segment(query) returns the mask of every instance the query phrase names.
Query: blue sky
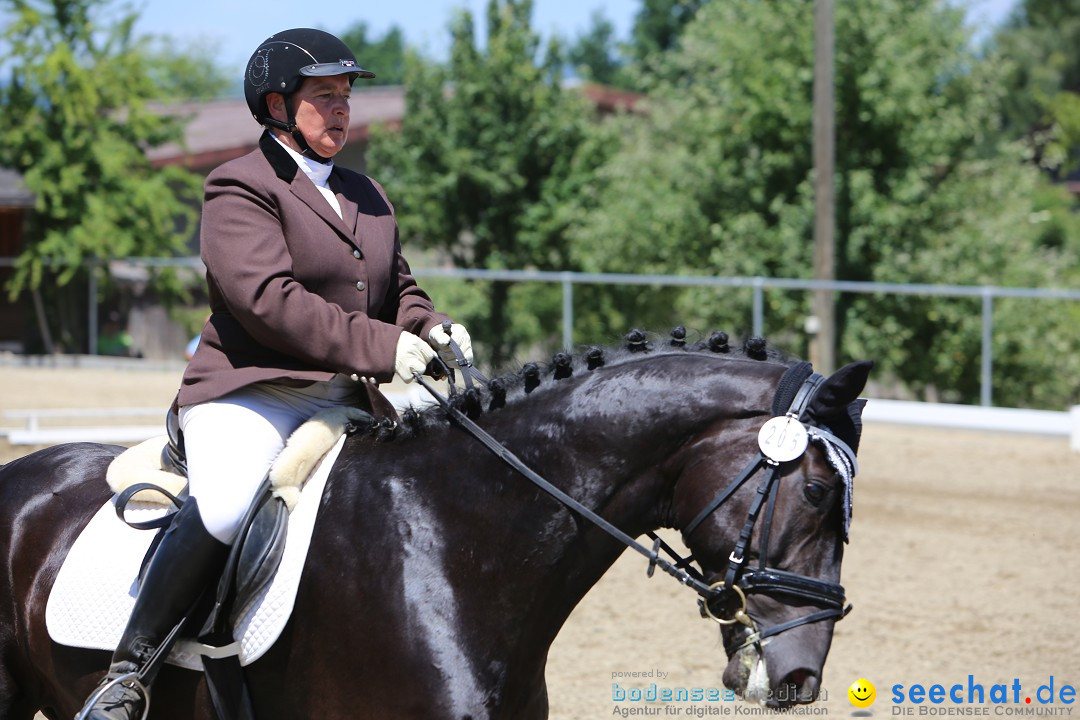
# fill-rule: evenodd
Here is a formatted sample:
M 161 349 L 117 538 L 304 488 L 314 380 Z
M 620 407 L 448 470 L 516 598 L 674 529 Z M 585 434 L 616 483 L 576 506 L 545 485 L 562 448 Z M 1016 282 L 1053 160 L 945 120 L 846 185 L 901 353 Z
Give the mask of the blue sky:
M 310 26 L 340 32 L 358 21 L 365 21 L 376 38 L 395 25 L 402 29 L 409 44 L 419 48 L 432 57 L 444 58 L 449 43 L 447 27 L 454 9 L 467 8 L 482 22 L 488 0 L 361 0 L 357 2 L 325 2 L 309 5 L 301 0 L 283 2 L 277 0 L 135 0 L 135 6 L 141 9 L 137 31 L 142 33 L 167 34 L 184 41 L 205 41 L 213 48 L 221 47 L 221 62 L 240 68 L 262 40 L 277 31 L 291 27 Z M 555 33 L 567 38 L 575 38 L 590 27 L 592 14 L 600 10 L 614 25 L 618 39 L 627 38 L 642 0 L 534 0 L 533 27 L 545 37 Z M 976 29 L 985 29 L 999 22 L 1019 0 L 947 0 L 968 8 L 969 20 Z
M 488 2 L 484 0 L 363 0 L 357 2 L 325 2 L 309 5 L 302 1 L 254 0 L 143 0 L 135 6 L 143 8 L 137 30 L 145 33 L 168 34 L 181 39 L 204 39 L 223 49 L 222 59 L 241 67 L 261 41 L 275 32 L 292 27 L 315 27 L 339 33 L 358 22 L 366 22 L 372 37 L 379 37 L 395 25 L 401 28 L 408 43 L 432 57 L 444 58 L 449 46 L 448 25 L 455 9 L 468 8 L 478 22 L 482 22 Z M 532 27 L 546 37 L 554 33 L 569 38 L 576 37 L 590 27 L 592 13 L 599 9 L 614 24 L 617 38 L 627 37 L 642 0 L 534 0 Z

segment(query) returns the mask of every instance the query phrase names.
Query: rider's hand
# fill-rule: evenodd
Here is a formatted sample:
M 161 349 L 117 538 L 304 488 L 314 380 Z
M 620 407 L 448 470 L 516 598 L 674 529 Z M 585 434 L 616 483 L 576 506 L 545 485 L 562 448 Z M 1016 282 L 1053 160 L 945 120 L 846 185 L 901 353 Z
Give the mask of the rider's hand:
M 438 351 L 439 355 L 447 364 L 456 363 L 456 358 L 449 344 L 451 339 L 458 344 L 464 356 L 470 364 L 473 360 L 473 353 L 470 336 L 465 327 L 459 324 L 450 324 L 449 335 L 440 324 L 432 328 L 429 332 L 429 344 Z
M 437 356 L 432 348 L 419 337 L 411 333 L 403 331 L 397 340 L 395 359 L 395 372 L 404 382 L 408 383 L 414 381 L 414 373 L 423 374 L 429 362 Z

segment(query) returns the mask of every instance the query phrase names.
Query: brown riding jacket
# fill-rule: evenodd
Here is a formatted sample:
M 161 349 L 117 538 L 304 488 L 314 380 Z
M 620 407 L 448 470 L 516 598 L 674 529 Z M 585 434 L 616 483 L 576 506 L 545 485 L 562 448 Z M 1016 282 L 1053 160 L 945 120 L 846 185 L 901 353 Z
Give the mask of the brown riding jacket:
M 330 379 L 335 373 L 356 374 L 385 382 L 392 379 L 397 339 L 403 329 L 426 338 L 429 329 L 449 318 L 436 312 L 428 295 L 417 285 L 401 251 L 394 211 L 381 186 L 370 178 L 335 165 L 328 182 L 342 209 L 341 218 L 276 140 L 264 133 L 256 151 L 216 168 L 206 179 L 201 231 L 201 256 L 206 266 L 211 315 L 203 329 L 200 343 L 184 374 L 177 401 L 182 406 L 209 401 L 255 382 L 274 381 L 302 384 Z

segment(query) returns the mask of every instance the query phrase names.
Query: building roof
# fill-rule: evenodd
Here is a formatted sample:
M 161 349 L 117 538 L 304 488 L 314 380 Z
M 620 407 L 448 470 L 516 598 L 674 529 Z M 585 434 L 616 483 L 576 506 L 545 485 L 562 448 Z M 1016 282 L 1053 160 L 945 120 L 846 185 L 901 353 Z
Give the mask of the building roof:
M 185 148 L 175 143 L 151 149 L 147 154 L 155 166 L 180 165 L 194 169 L 211 168 L 252 151 L 257 145 L 261 130 L 254 121 L 243 98 L 216 101 L 184 103 L 160 107 L 160 111 L 188 117 L 185 134 Z M 399 126 L 405 111 L 405 89 L 400 86 L 377 86 L 354 89 L 350 115 L 350 141 L 366 140 L 373 125 Z M 641 95 L 591 83 L 573 85 L 603 113 L 625 111 L 634 112 Z
M 35 196 L 30 190 L 26 189 L 21 175 L 15 171 L 5 168 L 0 168 L 0 207 L 7 208 L 32 208 L 35 201 Z
M 262 130 L 253 119 L 243 98 L 218 101 L 185 103 L 161 107 L 161 111 L 187 117 L 184 148 L 174 143 L 151 149 L 147 154 L 155 166 L 182 165 L 192 168 L 212 167 L 247 153 L 256 147 Z M 350 116 L 350 136 L 351 140 L 366 139 L 372 125 L 383 124 L 399 124 L 405 108 L 404 91 L 400 86 L 383 86 L 354 90 Z
M 635 112 L 643 96 L 638 93 L 595 83 L 585 83 L 580 86 L 583 96 L 590 101 L 602 112 Z

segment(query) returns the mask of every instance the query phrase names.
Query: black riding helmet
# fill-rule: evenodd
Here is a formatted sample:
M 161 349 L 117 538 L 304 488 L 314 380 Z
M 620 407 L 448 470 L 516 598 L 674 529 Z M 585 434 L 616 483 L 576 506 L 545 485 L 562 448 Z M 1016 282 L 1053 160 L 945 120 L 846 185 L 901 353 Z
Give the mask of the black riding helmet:
M 312 151 L 295 125 L 295 109 L 289 96 L 297 90 L 305 77 L 323 77 L 347 74 L 351 85 L 358 77 L 374 78 L 375 74 L 360 67 L 352 51 L 337 37 L 321 30 L 306 28 L 297 28 L 279 32 L 265 40 L 254 52 L 247 65 L 244 81 L 245 98 L 254 118 L 261 124 L 279 128 L 291 133 L 308 155 L 322 162 L 326 160 Z M 289 121 L 284 123 L 271 117 L 267 106 L 266 95 L 272 91 L 285 95 Z

